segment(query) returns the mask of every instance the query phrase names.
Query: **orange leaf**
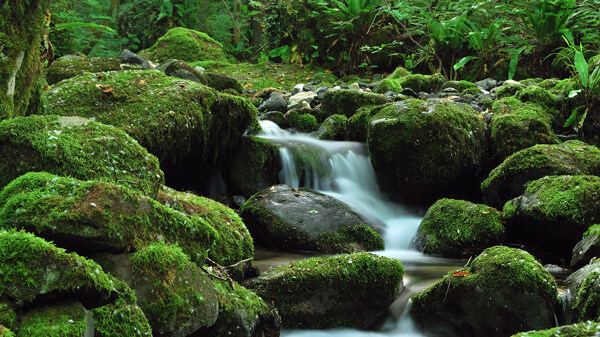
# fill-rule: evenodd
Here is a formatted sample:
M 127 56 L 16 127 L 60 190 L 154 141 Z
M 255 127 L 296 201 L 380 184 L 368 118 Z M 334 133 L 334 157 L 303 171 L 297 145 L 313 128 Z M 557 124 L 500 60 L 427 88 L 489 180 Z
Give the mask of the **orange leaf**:
M 451 274 L 453 276 L 464 276 L 469 275 L 472 273 L 461 271 L 456 271 Z
M 111 87 L 109 87 L 105 89 L 104 88 L 103 92 L 108 94 L 109 93 L 113 92 L 115 90 Z
M 328 69 L 324 71 L 327 73 L 330 74 L 332 73 L 332 71 Z
M 46 85 L 43 86 L 43 91 L 47 91 L 50 87 Z
M 102 84 L 96 84 L 95 86 L 98 88 L 102 87 Z

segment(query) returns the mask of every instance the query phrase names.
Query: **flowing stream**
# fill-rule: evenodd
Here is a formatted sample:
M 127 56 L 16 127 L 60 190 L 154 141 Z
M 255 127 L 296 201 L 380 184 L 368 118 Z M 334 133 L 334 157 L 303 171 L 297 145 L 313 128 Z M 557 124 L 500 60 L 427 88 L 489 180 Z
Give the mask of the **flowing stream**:
M 445 273 L 461 265 L 460 261 L 428 257 L 415 251 L 409 250 L 409 243 L 417 231 L 421 218 L 399 205 L 387 200 L 380 190 L 369 158 L 366 144 L 355 142 L 318 140 L 305 134 L 293 133 L 279 128 L 275 123 L 268 121 L 260 121 L 263 132 L 260 136 L 282 146 L 280 153 L 282 169 L 279 175 L 279 182 L 295 188 L 307 187 L 332 196 L 343 202 L 370 222 L 382 226 L 386 250 L 375 253 L 401 260 L 406 271 L 404 280 L 405 288 L 400 297 L 390 308 L 391 315 L 377 331 L 361 331 L 349 329 L 323 330 L 283 331 L 281 336 L 292 337 L 309 336 L 362 337 L 374 336 L 388 337 L 421 336 L 408 315 L 409 297 L 414 293 L 425 288 L 439 279 Z M 261 265 L 279 265 L 303 257 L 292 254 L 277 254 L 259 250 L 254 258 L 262 270 Z

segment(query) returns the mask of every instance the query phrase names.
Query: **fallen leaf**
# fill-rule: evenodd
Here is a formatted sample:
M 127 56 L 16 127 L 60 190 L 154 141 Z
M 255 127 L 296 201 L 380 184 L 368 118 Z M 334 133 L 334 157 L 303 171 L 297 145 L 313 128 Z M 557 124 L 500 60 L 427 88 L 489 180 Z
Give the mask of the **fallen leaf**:
M 181 88 L 185 88 L 185 85 L 181 84 L 179 84 L 180 89 Z
M 45 85 L 43 87 L 43 91 L 46 91 L 50 88 L 52 87 Z
M 327 69 L 324 71 L 329 74 L 333 73 L 332 72 L 331 70 Z
M 145 80 L 140 79 L 138 82 L 139 85 L 141 85 L 145 84 Z
M 480 213 L 485 214 L 489 214 L 489 211 L 483 211 Z
M 102 87 L 102 84 L 96 84 L 95 86 L 98 88 Z
M 104 88 L 103 92 L 108 94 L 109 93 L 113 92 L 115 90 L 111 87 L 109 87 L 105 89 Z
M 471 273 L 463 271 L 456 271 L 451 274 L 453 276 L 466 276 L 471 274 Z

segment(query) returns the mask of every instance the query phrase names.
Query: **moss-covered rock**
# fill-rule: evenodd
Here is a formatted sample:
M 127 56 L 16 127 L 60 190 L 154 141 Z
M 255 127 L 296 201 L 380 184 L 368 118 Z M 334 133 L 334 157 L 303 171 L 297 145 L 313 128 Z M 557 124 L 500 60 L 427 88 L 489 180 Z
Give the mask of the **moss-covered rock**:
M 309 189 L 296 190 L 286 185 L 277 185 L 257 193 L 244 204 L 241 209 L 241 215 L 253 236 L 255 240 L 274 248 L 301 251 L 318 251 L 331 253 L 376 250 L 383 249 L 384 244 L 381 236 L 365 223 L 357 214 L 350 210 L 348 206 L 331 197 Z
M 513 82 L 509 83 L 506 83 L 503 85 L 497 88 L 495 92 L 497 100 L 498 99 L 500 99 L 508 97 L 515 96 L 519 91 L 524 90 L 526 86 L 517 82 Z
M 597 217 L 600 212 L 600 177 L 587 175 L 573 176 L 563 175 L 565 176 L 549 176 L 527 183 L 525 192 L 520 196 L 507 202 L 503 209 L 508 231 L 514 236 L 521 238 L 525 242 L 539 245 L 549 251 L 566 258 L 570 258 L 574 246 L 581 238 L 584 232 L 597 221 Z
M 152 60 L 156 62 L 161 62 L 170 59 L 179 59 L 187 62 L 206 61 L 227 61 L 221 44 L 213 39 L 205 33 L 180 27 L 176 27 L 171 29 L 163 36 L 151 47 L 139 53 L 141 57 Z
M 560 104 L 558 97 L 552 93 L 548 90 L 536 85 L 521 90 L 516 94 L 516 98 L 524 102 L 530 102 L 543 105 L 548 108 L 558 108 Z
M 120 65 L 120 60 L 116 58 L 100 59 L 102 58 L 88 58 L 84 56 L 68 55 L 60 58 L 52 63 L 52 64 L 46 71 L 46 79 L 49 85 L 53 85 L 65 79 L 71 78 L 86 72 L 92 73 L 96 73 L 110 71 L 116 71 L 121 70 Z
M 322 99 L 322 104 L 319 122 L 330 116 L 336 114 L 345 115 L 346 117 L 350 117 L 355 114 L 358 109 L 363 106 L 385 104 L 388 100 L 382 95 L 353 90 L 344 89 L 340 90 L 330 90 L 326 91 Z
M 120 252 L 137 250 L 150 242 L 163 241 L 170 243 L 178 243 L 193 260 L 202 263 L 217 234 L 210 224 L 201 218 L 191 218 L 135 191 L 122 186 L 96 181 L 83 181 L 71 178 L 65 178 L 46 173 L 28 173 L 14 180 L 0 192 L 0 226 L 4 228 L 23 228 L 45 238 L 49 239 L 64 247 L 83 253 L 106 251 Z
M 45 171 L 64 176 L 69 176 L 84 180 L 94 179 L 124 185 L 150 195 L 154 194 L 164 180 L 163 174 L 159 167 L 158 160 L 126 133 L 111 126 L 105 125 L 78 117 L 31 116 L 2 121 L 0 127 L 0 187 L 3 187 L 22 174 L 33 171 Z
M 527 252 L 517 249 L 500 246 L 496 246 L 487 249 L 472 261 L 471 266 L 462 270 L 448 273 L 441 281 L 412 297 L 413 303 L 411 314 L 424 329 L 435 335 L 468 336 L 505 336 L 521 331 L 550 328 L 554 325 L 554 306 L 557 301 L 556 283 L 551 275 Z
M 31 100 L 38 100 L 40 92 L 32 90 L 42 74 L 42 63 L 40 59 L 41 47 L 43 36 L 46 32 L 44 26 L 44 15 L 49 5 L 50 0 L 32 0 L 28 1 L 1 1 L 0 10 L 0 121 L 7 118 L 26 115 Z M 29 111 L 30 114 L 37 111 Z
M 344 115 L 331 115 L 324 121 L 316 132 L 315 137 L 322 140 L 339 140 L 339 141 L 347 139 L 347 122 L 348 118 Z
M 404 88 L 408 88 L 412 89 L 416 92 L 423 92 L 432 93 L 440 91 L 443 85 L 447 82 L 446 78 L 442 75 L 432 75 L 412 74 L 403 77 L 397 80 L 399 85 Z
M 163 165 L 190 165 L 198 161 L 210 163 L 218 161 L 235 149 L 245 131 L 251 126 L 257 124 L 257 109 L 245 99 L 217 92 L 201 84 L 186 80 L 169 77 L 158 71 L 124 71 L 81 75 L 62 82 L 47 91 L 48 103 L 48 112 L 60 115 L 73 115 L 94 118 L 98 121 L 115 126 L 127 132 L 143 146 L 158 157 Z
M 368 145 L 374 170 L 382 190 L 394 198 L 414 203 L 429 202 L 452 193 L 460 194 L 469 188 L 462 178 L 471 177 L 478 172 L 483 163 L 483 156 L 486 145 L 485 130 L 485 122 L 469 107 L 462 108 L 449 102 L 428 102 L 420 100 L 409 100 L 395 103 L 380 110 L 371 117 L 368 129 Z
M 600 323 L 592 321 L 586 321 L 584 322 L 568 325 L 561 326 L 550 329 L 545 330 L 531 331 L 519 333 L 512 336 L 513 337 L 592 337 L 597 336 L 600 332 Z
M 267 140 L 256 137 L 244 137 L 235 153 L 228 159 L 227 170 L 227 180 L 232 188 L 234 193 L 242 195 L 247 198 L 260 191 L 276 183 L 277 178 L 279 154 L 279 147 Z
M 222 336 L 243 337 L 252 337 L 256 336 L 267 337 L 278 337 L 281 327 L 281 318 L 274 307 L 266 302 L 251 291 L 234 282 L 234 289 L 226 282 L 218 280 L 213 280 L 216 289 L 219 302 L 219 315 L 215 324 L 203 332 L 203 336 L 218 337 Z
M 180 74 L 188 72 L 189 79 L 196 82 L 201 83 L 219 91 L 231 91 L 238 94 L 243 93 L 243 86 L 239 81 L 233 78 L 210 72 L 200 72 L 198 71 L 187 63 L 181 60 L 169 59 L 160 64 L 156 69 L 170 76 L 186 79 L 186 77 Z
M 594 258 L 600 255 L 600 224 L 594 224 L 584 233 L 582 239 L 577 243 L 573 249 L 571 259 L 571 268 L 576 269 L 580 268 L 587 264 Z
M 588 320 L 598 321 L 600 317 L 600 260 L 594 258 L 590 263 L 569 276 L 565 281 L 573 297 L 569 301 L 569 307 L 571 308 L 574 322 L 582 322 Z
M 399 80 L 389 79 L 391 78 L 386 78 L 381 81 L 381 83 L 375 88 L 374 92 L 377 93 L 383 94 L 390 91 L 392 92 L 399 93 L 403 90 L 402 86 L 399 82 Z
M 547 109 L 534 103 L 524 103 L 514 98 L 507 98 L 494 102 L 493 108 L 494 116 L 491 121 L 490 126 L 490 137 L 492 154 L 496 162 L 501 162 L 507 157 L 516 152 L 537 144 L 554 144 L 559 142 L 551 127 L 553 118 L 547 111 Z
M 29 310 L 21 316 L 18 328 L 16 329 L 18 337 L 41 336 L 58 336 L 71 337 L 92 336 L 94 333 L 94 321 L 91 314 L 79 301 L 67 300 L 47 305 L 43 305 Z
M 312 258 L 291 263 L 285 266 L 274 268 L 246 284 L 262 298 L 276 307 L 281 315 L 283 326 L 290 328 L 313 328 L 322 329 L 336 327 L 344 327 L 365 328 L 395 300 L 403 286 L 402 282 L 404 270 L 400 262 L 389 258 L 363 253 L 340 255 L 329 257 Z
M 287 114 L 287 119 L 291 128 L 296 130 L 300 132 L 312 132 L 318 129 L 319 125 L 315 116 L 308 112 L 303 109 L 294 109 Z
M 492 170 L 488 177 L 481 184 L 484 202 L 495 207 L 502 207 L 505 202 L 522 194 L 526 183 L 550 175 L 580 175 L 585 174 L 600 175 L 600 149 L 576 140 L 572 140 L 564 143 L 555 145 L 543 144 L 533 146 L 514 153 L 505 160 L 499 166 Z
M 251 259 L 254 254 L 254 247 L 252 238 L 246 227 L 237 213 L 230 208 L 216 201 L 190 193 L 179 192 L 165 187 L 160 192 L 157 197 L 157 201 L 175 210 L 186 214 L 191 218 L 200 221 L 205 221 L 218 233 L 207 255 L 215 262 L 223 266 L 227 266 L 232 265 L 242 260 Z
M 352 141 L 367 142 L 367 137 L 369 125 L 371 117 L 375 115 L 381 110 L 387 106 L 385 105 L 372 105 L 359 108 L 356 112 L 352 117 L 348 118 L 347 126 L 348 130 L 348 139 Z
M 15 334 L 9 328 L 4 326 L 0 324 L 0 336 L 3 337 L 15 337 Z
M 31 234 L 20 231 L 11 230 L 0 232 L 0 297 L 13 299 L 13 305 L 21 307 L 43 296 L 50 300 L 52 294 L 60 294 L 60 298 L 69 298 L 76 299 L 94 309 L 90 310 L 95 321 L 95 336 L 114 336 L 121 337 L 151 334 L 151 329 L 143 313 L 135 304 L 136 299 L 132 291 L 126 284 L 103 272 L 101 267 L 95 263 L 73 253 L 67 254 L 64 249 L 59 248 Z
M 427 254 L 448 257 L 467 257 L 477 255 L 486 248 L 500 244 L 504 238 L 505 231 L 502 221 L 500 212 L 495 209 L 485 205 L 474 204 L 468 201 L 448 199 L 440 199 L 430 207 L 420 225 L 417 234 L 410 245 Z
M 0 325 L 5 327 L 8 328 L 13 329 L 16 327 L 17 319 L 17 315 L 12 305 L 7 301 L 2 301 L 4 302 L 0 302 Z

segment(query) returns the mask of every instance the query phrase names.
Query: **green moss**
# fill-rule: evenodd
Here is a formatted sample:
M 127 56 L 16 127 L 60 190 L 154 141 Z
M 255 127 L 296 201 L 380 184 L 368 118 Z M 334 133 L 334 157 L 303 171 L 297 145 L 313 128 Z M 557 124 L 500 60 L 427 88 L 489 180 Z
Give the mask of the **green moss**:
M 70 301 L 53 304 L 36 308 L 25 313 L 20 320 L 18 329 L 16 329 L 18 337 L 41 336 L 39 337 L 49 336 L 81 336 L 86 334 L 87 323 L 86 310 L 81 303 Z
M 316 244 L 323 247 L 329 247 L 328 249 L 333 252 L 349 252 L 362 250 L 361 246 L 366 247 L 371 251 L 383 250 L 385 248 L 385 244 L 383 238 L 371 228 L 366 225 L 358 225 L 356 226 L 347 226 L 342 228 L 336 233 L 326 232 L 320 233 L 316 240 Z M 348 249 L 348 242 L 357 242 L 361 244 L 359 246 L 358 243 L 354 249 Z
M 132 294 L 128 294 L 119 298 L 114 302 L 101 307 L 95 308 L 90 310 L 93 316 L 95 325 L 95 332 L 94 336 L 103 337 L 120 337 L 143 336 L 148 336 L 152 334 L 152 330 L 147 319 L 141 309 L 136 303 L 136 297 Z
M 230 208 L 214 200 L 188 193 L 178 192 L 168 188 L 163 188 L 157 198 L 159 202 L 177 211 L 183 212 L 188 215 L 193 219 L 205 221 L 216 231 L 218 235 L 212 243 L 208 256 L 214 261 L 223 266 L 232 265 L 242 260 L 252 258 L 254 254 L 254 247 L 252 238 L 246 227 L 237 213 Z
M 15 337 L 15 334 L 8 328 L 2 325 L 0 325 L 0 336 L 3 337 Z
M 317 131 L 315 135 L 318 139 L 325 140 L 347 140 L 347 124 L 348 118 L 344 115 L 331 115 L 323 122 Z
M 400 85 L 400 80 L 387 78 L 380 83 L 374 91 L 376 93 L 382 93 L 382 94 L 387 92 L 390 91 L 398 93 L 402 92 L 403 89 L 401 83 Z
M 355 114 L 360 107 L 371 105 L 378 105 L 385 104 L 388 100 L 382 95 L 374 94 L 351 90 L 343 90 L 330 90 L 324 93 L 322 101 L 320 120 L 323 120 L 328 117 L 335 114 L 345 115 L 346 117 L 350 117 Z
M 493 100 L 488 98 L 489 99 L 483 99 L 481 100 L 481 104 L 482 108 L 487 109 L 491 109 L 493 105 Z
M 179 244 L 196 262 L 203 263 L 208 249 L 218 235 L 209 223 L 200 218 L 190 218 L 183 214 L 125 187 L 96 181 L 82 181 L 71 178 L 64 178 L 46 173 L 28 173 L 14 180 L 0 192 L 0 226 L 6 228 L 25 228 L 45 237 L 62 236 L 73 237 L 80 241 L 79 249 L 87 249 L 99 244 L 107 249 L 119 251 L 129 250 L 134 251 L 139 249 L 149 242 L 162 241 Z
M 559 82 L 559 80 L 554 78 L 552 79 L 546 79 L 539 83 L 538 86 L 541 88 L 548 90 L 550 90 L 556 87 L 556 86 Z
M 0 123 L 0 159 L 0 188 L 22 174 L 32 171 L 47 171 L 58 175 L 69 176 L 84 180 L 93 179 L 122 184 L 151 196 L 163 182 L 164 178 L 157 159 L 151 155 L 126 133 L 113 127 L 77 117 L 31 116 L 6 120 Z
M 426 254 L 448 257 L 466 257 L 476 255 L 482 252 L 485 248 L 499 244 L 503 241 L 505 232 L 500 213 L 495 209 L 485 205 L 480 205 L 461 200 L 441 199 L 430 207 L 421 223 L 415 240 L 416 246 Z
M 121 70 L 120 65 L 120 60 L 116 58 L 103 59 L 99 58 L 88 58 L 84 56 L 78 56 L 68 55 L 60 58 L 52 63 L 52 64 L 46 71 L 46 79 L 50 85 L 54 85 L 62 80 L 74 77 L 82 74 L 86 72 L 93 73 L 112 71 L 117 71 Z
M 600 229 L 600 224 L 595 224 L 591 226 L 590 226 L 583 235 L 583 238 L 585 238 L 599 231 Z
M 516 95 L 516 98 L 524 102 L 530 102 L 542 105 L 550 109 L 558 107 L 560 103 L 558 97 L 550 91 L 539 86 L 531 86 L 519 91 Z
M 354 115 L 348 119 L 347 126 L 348 124 L 348 139 L 352 141 L 365 142 L 367 141 L 368 126 L 372 117 L 385 107 L 385 105 L 370 105 L 368 106 L 364 106 L 358 109 Z
M 597 336 L 600 332 L 600 323 L 592 321 L 583 322 L 569 325 L 561 326 L 554 328 L 546 330 L 532 331 L 519 333 L 512 336 L 513 337 L 592 337 Z
M 462 80 L 457 82 L 457 91 L 464 94 L 464 91 L 468 89 L 477 88 L 477 86 L 473 83 L 469 81 Z M 481 92 L 480 90 L 479 93 Z
M 361 307 L 386 309 L 397 296 L 398 290 L 402 285 L 403 267 L 399 261 L 365 253 L 312 258 L 294 262 L 288 265 L 275 268 L 265 273 L 257 280 L 248 284 L 265 301 L 272 303 L 278 309 L 285 327 L 322 328 L 328 328 L 340 326 L 353 327 L 360 326 L 363 322 L 360 314 L 347 307 L 334 305 L 338 303 L 360 303 Z M 328 301 L 333 307 L 325 313 L 317 313 L 302 309 L 315 293 L 329 290 L 335 290 L 329 294 Z
M 270 182 L 273 173 L 271 170 L 275 163 L 273 162 L 278 159 L 279 151 L 278 146 L 267 140 L 256 137 L 244 137 L 241 142 L 238 149 L 235 154 L 230 157 L 228 168 L 228 176 L 235 186 L 236 192 L 248 198 L 262 189 L 268 187 L 264 184 Z
M 17 315 L 13 307 L 7 302 L 0 302 L 0 325 L 5 327 L 14 329 L 16 325 L 17 321 Z
M 467 88 L 461 92 L 461 96 L 466 95 L 478 95 L 482 93 L 481 89 L 480 89 L 477 87 L 469 87 L 471 88 Z
M 420 92 L 422 91 L 430 93 L 440 91 L 443 84 L 447 82 L 446 78 L 442 75 L 429 75 L 413 74 L 405 76 L 398 80 L 398 84 L 404 88 L 411 88 L 416 92 Z
M 517 84 L 511 83 L 510 84 L 506 84 L 496 89 L 496 98 L 499 99 L 516 95 L 517 93 L 525 88 L 525 86 L 521 84 Z
M 217 92 L 201 84 L 190 81 L 173 78 L 157 71 L 123 71 L 81 75 L 62 82 L 46 92 L 48 97 L 48 112 L 64 116 L 71 115 L 93 118 L 103 123 L 113 125 L 125 131 L 160 159 L 161 163 L 171 163 L 177 165 L 186 165 L 190 162 L 215 162 L 222 159 L 235 149 L 246 129 L 258 123 L 256 118 L 257 110 L 250 102 L 245 99 Z
M 291 128 L 296 129 L 301 132 L 312 132 L 317 130 L 319 126 L 318 122 L 316 117 L 309 113 L 304 113 L 299 110 L 293 110 L 288 114 L 287 119 L 289 123 Z
M 225 62 L 226 58 L 221 44 L 210 37 L 205 33 L 180 27 L 176 27 L 171 29 L 163 36 L 150 48 L 140 52 L 140 56 L 146 56 L 156 62 L 161 62 L 170 59 L 179 59 L 187 62 L 206 61 L 214 61 Z

